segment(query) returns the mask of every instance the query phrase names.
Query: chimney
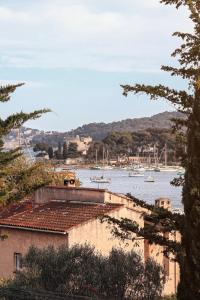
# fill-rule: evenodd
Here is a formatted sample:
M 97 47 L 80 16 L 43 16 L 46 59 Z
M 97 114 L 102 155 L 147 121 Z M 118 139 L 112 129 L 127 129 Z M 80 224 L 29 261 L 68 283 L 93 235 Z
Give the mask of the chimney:
M 75 187 L 75 179 L 64 179 L 64 186 L 71 187 Z

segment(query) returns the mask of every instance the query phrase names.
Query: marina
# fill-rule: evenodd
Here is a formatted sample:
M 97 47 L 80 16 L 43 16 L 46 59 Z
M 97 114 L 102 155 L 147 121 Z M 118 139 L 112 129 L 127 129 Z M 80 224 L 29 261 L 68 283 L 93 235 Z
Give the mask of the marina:
M 170 184 L 174 177 L 178 177 L 177 173 L 172 171 L 166 172 L 155 172 L 151 174 L 149 172 L 145 172 L 145 177 L 141 176 L 131 177 L 129 175 L 130 171 L 120 169 L 104 170 L 77 169 L 75 172 L 81 182 L 82 186 L 87 187 L 107 188 L 113 192 L 125 194 L 130 193 L 134 196 L 140 199 L 148 202 L 153 204 L 155 199 L 162 197 L 169 198 L 175 208 L 182 208 L 181 199 L 182 187 L 175 187 Z M 91 181 L 91 177 L 102 178 L 110 178 L 109 182 L 104 183 Z M 153 176 L 155 182 L 145 182 L 145 178 L 148 178 L 149 176 Z

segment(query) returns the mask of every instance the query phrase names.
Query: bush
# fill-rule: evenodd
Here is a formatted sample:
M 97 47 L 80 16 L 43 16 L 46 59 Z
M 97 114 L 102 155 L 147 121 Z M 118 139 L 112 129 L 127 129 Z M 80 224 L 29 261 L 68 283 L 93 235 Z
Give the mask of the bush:
M 75 246 L 69 249 L 63 246 L 58 249 L 51 247 L 41 250 L 32 246 L 23 260 L 23 270 L 17 273 L 15 278 L 10 284 L 10 286 L 19 287 L 25 289 L 40 289 L 48 291 L 64 293 L 66 295 L 74 295 L 97 296 L 107 299 L 148 300 L 154 300 L 159 299 L 162 291 L 164 281 L 163 280 L 162 271 L 161 267 L 151 260 L 148 260 L 145 265 L 141 260 L 140 256 L 133 251 L 126 253 L 121 250 L 113 249 L 107 257 L 104 257 L 95 251 L 92 247 L 87 245 L 83 246 Z

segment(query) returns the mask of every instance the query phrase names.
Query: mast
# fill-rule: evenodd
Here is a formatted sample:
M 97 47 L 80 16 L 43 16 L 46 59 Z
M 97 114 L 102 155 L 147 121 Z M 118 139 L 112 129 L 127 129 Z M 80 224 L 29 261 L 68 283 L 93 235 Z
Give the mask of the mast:
M 165 166 L 167 166 L 167 158 L 168 160 L 167 153 L 167 143 L 165 143 L 164 154 Z
M 97 148 L 96 150 L 96 166 L 97 164 Z

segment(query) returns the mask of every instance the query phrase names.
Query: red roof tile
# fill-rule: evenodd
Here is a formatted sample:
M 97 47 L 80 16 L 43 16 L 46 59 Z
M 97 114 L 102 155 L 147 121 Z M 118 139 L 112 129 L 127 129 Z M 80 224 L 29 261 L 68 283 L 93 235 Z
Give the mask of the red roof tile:
M 17 214 L 24 211 L 25 210 L 32 209 L 32 201 L 28 200 L 23 200 L 23 201 L 0 207 L 0 219 L 6 218 L 15 214 Z
M 27 208 L 22 212 L 15 214 L 13 214 L 5 218 L 0 219 L 0 227 L 21 227 L 29 229 L 42 230 L 48 230 L 57 232 L 66 233 L 69 229 L 73 227 L 89 221 L 112 211 L 118 209 L 124 205 L 118 204 L 90 204 L 78 203 L 62 202 L 52 201 L 48 203 L 40 206 L 34 209 Z

